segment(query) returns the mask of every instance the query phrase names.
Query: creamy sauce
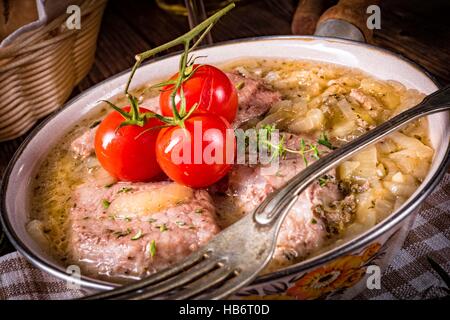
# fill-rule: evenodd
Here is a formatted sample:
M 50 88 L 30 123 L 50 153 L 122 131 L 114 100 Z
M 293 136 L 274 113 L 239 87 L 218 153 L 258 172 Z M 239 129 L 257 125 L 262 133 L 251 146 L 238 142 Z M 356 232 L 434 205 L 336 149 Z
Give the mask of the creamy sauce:
M 340 66 L 308 61 L 294 61 L 278 59 L 246 59 L 227 64 L 223 69 L 240 73 L 245 76 L 262 80 L 269 86 L 281 93 L 282 100 L 274 105 L 262 119 L 255 119 L 253 125 L 276 124 L 277 129 L 300 135 L 320 136 L 324 131 L 335 145 L 341 145 L 421 101 L 424 95 L 415 90 L 408 89 L 398 82 L 377 80 L 358 70 Z M 359 234 L 381 221 L 402 204 L 417 188 L 428 171 L 433 154 L 428 135 L 428 124 L 426 119 L 420 119 L 402 130 L 340 165 L 337 169 L 337 179 L 349 188 L 348 192 L 354 194 L 357 204 L 352 222 L 333 239 L 333 245 L 339 244 Z M 74 189 L 83 182 L 96 178 L 101 169 L 94 156 L 82 161 L 75 158 L 69 150 L 70 143 L 96 121 L 103 118 L 109 110 L 102 103 L 92 115 L 78 124 L 51 151 L 43 163 L 34 181 L 31 220 L 39 221 L 38 232 L 42 231 L 52 253 L 62 260 L 67 259 L 68 214 L 75 204 L 71 198 Z M 233 201 L 221 198 L 216 204 L 219 216 L 219 225 L 223 228 L 235 221 L 240 215 L 239 208 L 233 207 Z M 156 90 L 147 90 L 148 85 L 133 92 L 144 101 L 158 94 Z M 126 105 L 125 97 L 119 97 L 113 101 L 120 106 Z

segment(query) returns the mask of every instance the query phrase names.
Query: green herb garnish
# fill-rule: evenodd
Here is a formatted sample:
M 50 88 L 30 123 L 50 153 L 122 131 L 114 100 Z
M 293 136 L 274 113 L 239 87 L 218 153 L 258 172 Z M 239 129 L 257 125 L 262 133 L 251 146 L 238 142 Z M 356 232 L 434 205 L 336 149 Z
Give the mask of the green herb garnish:
M 332 150 L 336 149 L 337 148 L 333 146 L 329 140 L 328 137 L 324 131 L 320 136 L 318 140 L 318 143 Z
M 281 139 L 277 144 L 273 144 L 270 140 L 273 133 L 276 129 L 275 125 L 265 124 L 258 131 L 257 142 L 258 148 L 261 144 L 265 146 L 269 152 L 272 152 L 272 156 L 271 160 L 272 160 L 278 157 L 283 157 L 287 151 L 292 152 L 292 150 L 287 149 L 284 144 L 285 140 L 284 135 Z
M 117 193 L 125 193 L 129 192 L 133 190 L 133 188 L 129 187 L 124 187 L 120 189 Z
M 156 254 L 156 244 L 155 240 L 152 240 L 147 246 L 149 247 L 147 248 L 149 253 L 150 253 L 151 257 L 154 257 Z
M 168 229 L 165 223 L 159 226 L 159 230 L 160 232 L 164 232 L 168 230 Z
M 102 201 L 102 205 L 104 209 L 108 209 L 111 203 L 111 201 L 110 203 L 107 199 L 103 199 Z
M 237 90 L 241 90 L 243 87 L 244 89 L 245 83 L 246 82 L 242 81 L 240 82 L 235 85 L 235 87 Z
M 315 159 L 319 160 L 317 159 L 320 159 L 319 155 L 319 151 L 316 145 L 312 144 L 310 144 L 310 147 L 313 153 L 312 155 Z
M 306 152 L 306 145 L 304 139 L 302 138 L 300 142 L 300 154 L 302 157 L 306 167 L 307 165 L 308 167 L 308 160 L 307 160 L 305 152 Z
M 311 153 L 311 157 L 316 159 L 320 159 L 320 152 L 317 145 L 312 143 L 307 144 L 303 138 L 300 141 L 299 146 L 299 150 L 289 149 L 285 144 L 285 136 L 283 136 L 278 144 L 274 144 L 269 140 L 272 134 L 275 130 L 275 126 L 273 125 L 266 124 L 259 129 L 257 138 L 258 140 L 258 146 L 262 143 L 268 150 L 272 152 L 272 157 L 283 157 L 287 153 L 299 154 L 302 158 L 306 166 L 310 165 L 306 154 Z
M 320 187 L 323 187 L 327 185 L 333 178 L 333 177 L 329 175 L 325 175 L 321 177 L 318 180 Z
M 118 238 L 126 236 L 130 234 L 131 234 L 131 230 L 132 229 L 128 228 L 124 231 L 116 231 L 112 233 Z
M 108 217 L 112 220 L 124 220 L 128 222 L 132 221 L 132 218 L 127 216 L 119 216 L 115 215 L 111 215 Z
M 136 240 L 140 239 L 143 235 L 142 231 L 140 228 L 137 233 L 130 239 L 132 240 Z

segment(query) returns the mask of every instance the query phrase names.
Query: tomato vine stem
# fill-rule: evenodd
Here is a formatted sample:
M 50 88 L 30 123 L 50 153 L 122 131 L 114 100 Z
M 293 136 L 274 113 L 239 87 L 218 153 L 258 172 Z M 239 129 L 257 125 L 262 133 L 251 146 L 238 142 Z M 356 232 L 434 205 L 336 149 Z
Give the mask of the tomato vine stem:
M 185 45 L 189 45 L 191 41 L 203 31 L 204 31 L 200 37 L 189 51 L 190 52 L 196 48 L 201 42 L 206 35 L 211 29 L 216 22 L 224 15 L 236 6 L 233 2 L 227 6 L 202 22 L 188 32 L 181 36 L 160 46 L 138 54 L 134 57 L 136 61 L 133 67 L 125 88 L 125 94 L 128 94 L 128 90 L 135 73 L 143 61 L 161 52 L 181 44 Z
M 125 120 L 117 129 L 129 125 L 136 125 L 143 127 L 148 119 L 152 118 L 156 118 L 170 126 L 176 126 L 185 127 L 184 122 L 194 111 L 197 107 L 199 103 L 195 103 L 186 113 L 186 101 L 182 84 L 192 76 L 197 69 L 194 64 L 196 58 L 190 59 L 189 55 L 201 42 L 218 20 L 236 5 L 232 3 L 220 11 L 208 18 L 185 34 L 171 41 L 156 48 L 140 53 L 135 56 L 136 61 L 132 69 L 125 88 L 125 94 L 130 103 L 130 112 L 125 111 L 108 101 L 104 101 L 122 115 Z M 170 97 L 172 107 L 173 117 L 166 117 L 153 112 L 140 113 L 138 101 L 128 90 L 130 86 L 133 76 L 143 61 L 151 57 L 160 52 L 181 44 L 185 47 L 180 58 L 178 77 L 159 84 L 157 86 L 173 85 L 174 87 Z M 177 102 L 177 93 L 179 93 L 180 105 L 179 111 L 176 106 Z M 190 45 L 196 36 L 200 36 L 195 42 L 191 48 Z

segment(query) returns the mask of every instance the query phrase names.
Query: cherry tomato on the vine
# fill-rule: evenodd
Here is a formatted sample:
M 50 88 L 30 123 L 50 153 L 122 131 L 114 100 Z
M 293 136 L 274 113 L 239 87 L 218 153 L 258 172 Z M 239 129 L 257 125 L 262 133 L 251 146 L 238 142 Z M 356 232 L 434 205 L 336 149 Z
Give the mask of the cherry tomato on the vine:
M 120 180 L 136 182 L 137 181 L 148 181 L 160 174 L 161 170 L 157 162 L 155 152 L 155 145 L 160 128 L 158 128 L 162 123 L 158 120 L 154 118 L 147 120 L 144 126 L 132 125 L 123 126 L 119 128 L 120 124 L 124 121 L 124 117 L 116 111 L 112 111 L 101 123 L 96 131 L 95 140 L 95 151 L 98 159 L 103 168 L 113 176 Z M 139 108 L 140 113 L 151 112 L 143 107 Z M 123 110 L 129 112 L 131 107 L 124 107 Z
M 232 123 L 236 116 L 238 104 L 238 98 L 236 88 L 225 73 L 216 67 L 209 65 L 193 65 L 194 74 L 182 84 L 183 91 L 186 101 L 187 112 L 195 103 L 199 103 L 194 114 L 207 113 L 212 113 L 224 117 L 228 122 Z M 160 101 L 161 111 L 164 116 L 173 116 L 171 96 L 174 86 L 171 84 L 164 87 L 160 95 Z M 177 105 L 177 110 L 179 110 L 180 104 L 180 94 L 178 90 L 175 101 Z M 171 77 L 171 81 L 178 77 L 178 73 Z
M 168 177 L 177 182 L 191 187 L 198 188 L 206 187 L 216 182 L 226 175 L 231 168 L 234 161 L 235 150 L 236 146 L 234 132 L 227 120 L 216 115 L 206 114 L 200 114 L 189 117 L 184 123 L 185 128 L 174 126 L 162 129 L 159 134 L 156 144 L 156 154 L 159 165 Z

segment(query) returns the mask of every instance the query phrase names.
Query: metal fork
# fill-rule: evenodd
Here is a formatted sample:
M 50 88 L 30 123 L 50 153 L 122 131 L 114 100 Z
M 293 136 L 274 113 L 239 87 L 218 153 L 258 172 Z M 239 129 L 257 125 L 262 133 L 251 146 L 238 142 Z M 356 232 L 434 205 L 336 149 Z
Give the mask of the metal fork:
M 288 182 L 286 186 L 273 193 L 264 201 L 253 212 L 223 231 L 207 244 L 178 264 L 132 284 L 120 288 L 90 296 L 85 299 L 97 299 L 101 298 L 116 299 L 141 299 L 158 298 L 181 299 L 220 299 L 228 296 L 251 282 L 268 263 L 275 249 L 277 236 L 282 222 L 301 193 L 313 182 L 339 163 L 405 125 L 421 117 L 450 109 L 450 85 L 423 99 L 422 103 L 408 110 L 401 113 L 379 126 L 313 163 Z

